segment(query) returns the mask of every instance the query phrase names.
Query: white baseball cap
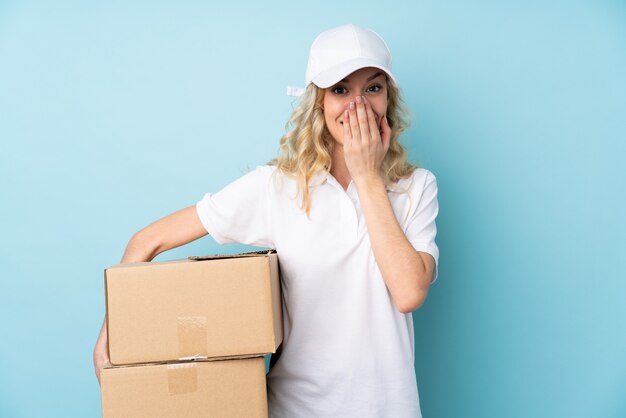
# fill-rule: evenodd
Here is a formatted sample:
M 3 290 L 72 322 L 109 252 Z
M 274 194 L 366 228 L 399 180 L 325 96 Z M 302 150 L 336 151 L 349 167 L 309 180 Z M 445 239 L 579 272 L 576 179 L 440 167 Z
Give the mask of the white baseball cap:
M 391 71 L 392 58 L 389 49 L 384 41 L 377 33 L 353 24 L 347 24 L 330 29 L 321 33 L 314 41 L 310 50 L 305 82 L 307 87 L 311 82 L 321 88 L 327 88 L 335 84 L 353 72 L 362 68 L 371 67 L 383 70 L 389 77 L 395 86 L 397 83 Z

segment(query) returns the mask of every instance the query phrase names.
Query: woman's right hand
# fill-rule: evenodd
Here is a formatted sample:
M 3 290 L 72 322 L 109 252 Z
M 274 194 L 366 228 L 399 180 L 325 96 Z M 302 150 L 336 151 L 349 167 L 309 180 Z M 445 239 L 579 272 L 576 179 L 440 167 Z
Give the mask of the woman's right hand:
M 105 363 L 109 361 L 109 358 L 107 344 L 107 336 L 106 320 L 105 320 L 102 327 L 101 332 L 94 348 L 93 357 L 94 366 L 97 379 L 100 384 L 100 378 L 101 372 Z

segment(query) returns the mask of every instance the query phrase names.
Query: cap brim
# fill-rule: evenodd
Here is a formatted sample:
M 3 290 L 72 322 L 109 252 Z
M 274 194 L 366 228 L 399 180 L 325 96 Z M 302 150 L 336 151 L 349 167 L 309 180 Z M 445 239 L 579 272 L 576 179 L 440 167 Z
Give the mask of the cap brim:
M 313 77 L 310 81 L 320 88 L 327 88 L 332 86 L 345 78 L 350 74 L 360 69 L 370 67 L 377 68 L 381 70 L 385 73 L 395 86 L 397 86 L 397 82 L 395 78 L 385 67 L 370 59 L 364 58 L 357 58 L 340 64 Z

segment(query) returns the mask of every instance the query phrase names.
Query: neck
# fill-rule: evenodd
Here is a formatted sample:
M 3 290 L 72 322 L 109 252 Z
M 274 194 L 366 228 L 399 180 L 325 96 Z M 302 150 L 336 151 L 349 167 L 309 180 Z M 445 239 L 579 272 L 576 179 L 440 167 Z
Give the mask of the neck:
M 342 187 L 346 190 L 351 180 L 351 177 L 344 158 L 343 146 L 340 144 L 335 142 L 331 154 L 332 164 L 330 174 L 339 182 Z

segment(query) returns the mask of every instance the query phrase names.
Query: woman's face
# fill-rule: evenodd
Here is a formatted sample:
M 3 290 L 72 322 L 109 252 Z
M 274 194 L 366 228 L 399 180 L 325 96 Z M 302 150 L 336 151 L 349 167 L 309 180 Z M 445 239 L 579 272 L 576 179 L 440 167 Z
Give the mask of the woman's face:
M 351 102 L 355 102 L 357 96 L 365 96 L 373 111 L 376 118 L 377 126 L 380 126 L 382 118 L 386 115 L 388 99 L 386 75 L 383 71 L 376 68 L 368 67 L 356 71 L 350 74 L 345 78 L 331 87 L 324 89 L 323 105 L 325 122 L 328 129 L 334 140 L 343 145 L 343 118 L 344 112 L 348 107 Z

